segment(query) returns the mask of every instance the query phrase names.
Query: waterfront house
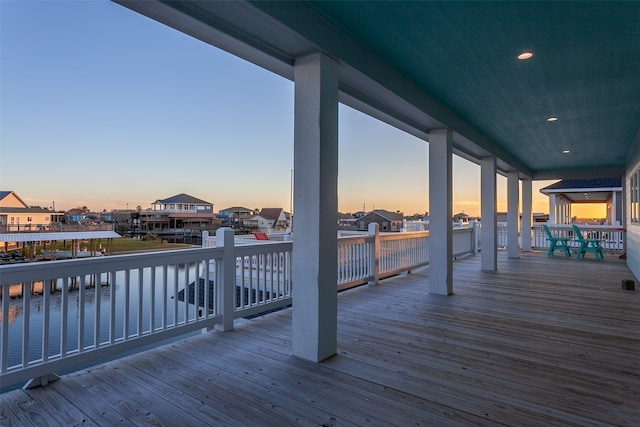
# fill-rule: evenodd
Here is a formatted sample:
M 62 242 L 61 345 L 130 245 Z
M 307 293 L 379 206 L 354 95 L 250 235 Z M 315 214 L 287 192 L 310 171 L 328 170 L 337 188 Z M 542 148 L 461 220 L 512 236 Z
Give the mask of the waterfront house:
M 0 232 L 29 231 L 48 230 L 52 224 L 56 224 L 63 215 L 48 209 L 36 207 L 29 207 L 14 191 L 0 191 Z
M 376 209 L 357 219 L 356 223 L 358 230 L 368 230 L 369 224 L 376 223 L 380 225 L 380 231 L 385 232 L 397 232 L 402 230 L 404 217 L 400 213 L 392 212 L 381 209 Z
M 337 216 L 339 230 L 340 229 L 345 230 L 355 230 L 356 228 L 356 218 L 351 214 L 338 212 L 338 218 Z
M 281 208 L 263 208 L 257 213 L 250 217 L 239 220 L 239 226 L 235 228 L 248 232 L 263 232 L 267 233 L 274 232 L 284 232 L 290 227 L 288 214 Z
M 242 230 L 250 233 L 255 232 L 261 232 L 266 233 L 271 231 L 270 226 L 271 222 L 266 218 L 262 217 L 259 213 L 253 216 L 242 221 Z
M 284 232 L 290 226 L 289 221 L 289 215 L 281 208 L 262 208 L 259 214 L 261 218 L 266 219 L 269 228 L 276 232 Z
M 183 193 L 177 195 L 163 199 L 159 199 L 152 203 L 151 209 L 139 211 L 140 219 L 140 229 L 142 232 L 153 233 L 161 235 L 168 234 L 182 234 L 187 230 L 212 230 L 220 226 L 216 216 L 213 212 L 214 205 L 211 203 Z
M 257 214 L 259 212 L 256 210 L 250 209 L 243 207 L 235 206 L 224 209 L 221 209 L 218 213 L 218 217 L 222 222 L 222 226 L 232 227 L 234 228 L 242 224 L 243 221 Z
M 112 422 L 187 424 L 433 425 L 638 425 L 637 350 L 640 343 L 637 293 L 620 288 L 620 277 L 640 275 L 640 104 L 636 101 L 640 88 L 640 5 L 636 2 L 251 2 L 187 1 L 179 2 L 118 0 L 122 5 L 294 81 L 294 226 L 292 266 L 293 308 L 258 321 L 244 322 L 237 332 L 186 340 L 148 356 L 106 366 L 56 388 L 57 397 L 19 394 L 8 407 L 49 408 L 53 401 L 70 409 L 65 424 L 80 423 L 79 404 L 96 417 L 108 416 Z M 357 289 L 337 297 L 338 251 L 336 234 L 339 102 L 364 112 L 428 142 L 429 203 L 428 270 L 394 278 L 390 284 Z M 531 255 L 531 235 L 519 233 L 520 205 L 523 230 L 531 229 L 532 181 L 623 175 L 627 264 Z M 480 254 L 463 262 L 464 268 L 453 269 L 454 238 L 469 230 L 452 230 L 452 156 L 456 154 L 480 166 L 482 232 Z M 497 174 L 507 178 L 506 252 L 497 252 Z M 233 328 L 233 319 L 224 318 L 226 328 Z

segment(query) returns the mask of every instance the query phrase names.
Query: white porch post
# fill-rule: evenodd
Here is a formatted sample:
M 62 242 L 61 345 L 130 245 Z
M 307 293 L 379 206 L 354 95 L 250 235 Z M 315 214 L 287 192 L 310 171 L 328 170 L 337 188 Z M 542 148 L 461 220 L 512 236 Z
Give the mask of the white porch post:
M 217 272 L 216 279 L 218 282 L 217 309 L 223 316 L 223 323 L 217 326 L 218 330 L 227 331 L 232 330 L 234 325 L 234 300 L 236 292 L 236 262 L 235 251 L 234 230 L 228 227 L 224 227 L 216 230 L 216 246 L 224 248 L 223 256 L 221 264 L 222 267 L 221 272 Z
M 452 263 L 452 226 L 452 132 L 447 129 L 440 129 L 429 132 L 429 237 L 428 241 L 429 247 L 429 292 L 435 294 L 448 295 L 453 292 L 452 272 L 453 268 Z
M 556 195 L 554 194 L 550 194 L 549 197 L 549 218 L 548 223 L 551 224 L 556 224 Z
M 481 222 L 482 226 L 481 239 L 481 269 L 485 271 L 493 271 L 497 270 L 497 198 L 496 171 L 496 158 L 493 157 L 481 158 L 480 164 L 481 166 Z
M 293 284 L 292 347 L 293 355 L 312 361 L 319 362 L 337 353 L 337 218 L 338 136 L 338 75 L 337 64 L 325 55 L 314 54 L 296 60 L 294 75 L 295 84 L 294 155 L 294 170 L 293 259 Z
M 508 206 L 507 213 L 507 254 L 509 258 L 519 258 L 519 214 L 519 175 L 518 171 L 510 171 L 507 175 L 507 202 Z
M 528 178 L 522 179 L 522 212 L 521 235 L 522 250 L 525 252 L 531 251 L 532 245 L 531 235 L 532 219 L 532 180 Z

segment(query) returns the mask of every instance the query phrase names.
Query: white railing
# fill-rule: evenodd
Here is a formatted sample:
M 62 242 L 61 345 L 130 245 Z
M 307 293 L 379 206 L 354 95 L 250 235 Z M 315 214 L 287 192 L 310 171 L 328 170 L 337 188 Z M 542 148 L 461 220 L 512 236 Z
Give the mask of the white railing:
M 4 386 L 35 378 L 45 381 L 49 374 L 91 361 L 110 356 L 202 328 L 210 328 L 220 321 L 219 309 L 205 303 L 204 310 L 197 310 L 184 297 L 182 304 L 177 297 L 180 288 L 184 289 L 193 281 L 198 286 L 199 265 L 204 261 L 207 266 L 221 260 L 222 249 L 187 249 L 187 250 L 79 259 L 3 266 L 0 281 L 2 288 L 2 335 L 0 341 L 0 377 Z M 20 288 L 22 299 L 17 309 L 21 312 L 20 321 L 17 325 L 10 317 L 11 308 L 16 308 L 9 297 L 12 286 Z M 37 287 L 42 289 L 42 297 L 31 298 Z M 21 337 L 21 341 L 14 340 L 16 333 Z
M 614 226 L 604 226 L 577 224 L 584 238 L 599 240 L 603 249 L 607 251 L 624 253 L 626 250 L 626 229 Z M 556 237 L 565 237 L 571 239 L 569 242 L 570 247 L 578 248 L 580 244 L 576 239 L 572 225 L 551 225 L 550 223 L 549 228 Z M 532 226 L 532 246 L 538 248 L 549 248 L 549 243 L 546 234 L 541 224 Z
M 626 229 L 614 226 L 594 226 L 578 224 L 584 238 L 600 240 L 602 248 L 607 251 L 624 253 L 626 250 Z M 570 247 L 577 248 L 581 245 L 575 238 L 574 231 L 572 225 L 547 224 L 555 237 L 562 237 L 570 239 L 568 243 Z M 549 248 L 549 241 L 545 232 L 541 224 L 534 224 L 531 229 L 531 244 L 533 248 L 541 249 L 545 249 Z M 501 223 L 497 227 L 497 246 L 503 248 L 507 248 L 507 224 Z
M 0 382 L 3 388 L 31 379 L 33 385 L 47 382 L 53 372 L 71 369 L 78 365 L 109 357 L 197 330 L 208 330 L 217 325 L 224 330 L 232 329 L 234 319 L 291 305 L 291 242 L 237 247 L 233 245 L 233 231 L 220 233 L 217 247 L 146 253 L 35 263 L 6 265 L 1 267 L 0 276 L 2 315 L 0 327 Z
M 361 234 L 344 237 L 338 237 L 338 261 L 337 282 L 338 290 L 343 290 L 366 283 L 370 281 L 375 281 L 375 276 L 376 254 L 375 250 L 376 242 L 376 235 L 371 235 Z
M 378 234 L 377 229 L 377 224 L 371 224 L 368 234 L 352 235 L 338 238 L 338 289 L 342 290 L 370 282 L 376 283 L 381 279 L 424 266 L 429 264 L 428 240 L 429 232 L 424 231 L 405 233 L 392 233 Z M 453 257 L 458 257 L 468 254 L 475 254 L 479 249 L 479 225 L 475 224 L 464 228 L 454 229 L 452 239 Z
M 508 237 L 508 228 L 506 223 L 498 223 L 497 226 L 497 247 L 500 248 L 505 248 L 507 247 Z
M 223 330 L 232 330 L 234 318 L 251 316 L 292 304 L 292 241 L 264 241 L 241 244 L 230 229 L 220 229 L 214 238 L 203 232 L 202 248 L 33 263 L 6 265 L 1 267 L 0 277 L 2 313 L 0 328 L 0 382 L 4 388 L 31 379 L 34 385 L 48 382 L 51 374 L 142 347 L 197 330 L 209 330 L 215 326 Z M 338 290 L 378 280 L 428 264 L 428 232 L 379 234 L 375 223 L 368 234 L 338 238 Z M 453 230 L 454 256 L 475 252 L 477 226 Z
M 475 222 L 470 222 L 469 226 L 460 228 L 454 228 L 452 237 L 453 257 L 459 257 L 468 254 L 476 254 L 480 249 L 480 238 L 481 228 L 479 223 Z

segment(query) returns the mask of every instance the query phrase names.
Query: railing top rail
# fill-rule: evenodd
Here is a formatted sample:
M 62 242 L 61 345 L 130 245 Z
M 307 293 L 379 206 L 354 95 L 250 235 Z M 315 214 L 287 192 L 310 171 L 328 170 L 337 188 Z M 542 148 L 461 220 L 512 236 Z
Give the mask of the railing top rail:
M 261 243 L 257 243 L 250 245 L 244 245 L 236 246 L 234 251 L 236 256 L 258 255 L 267 253 L 271 253 L 281 251 L 291 251 L 293 242 L 289 241 L 256 241 Z
M 60 277 L 72 273 L 77 275 L 90 274 L 97 272 L 116 271 L 134 268 L 181 264 L 204 259 L 222 259 L 223 248 L 199 248 L 192 248 L 131 254 L 112 255 L 103 257 L 96 257 L 40 262 L 35 262 L 4 265 L 0 266 L 0 285 L 36 280 L 40 280 L 44 277 Z
M 531 224 L 533 228 L 542 228 L 543 225 L 546 225 L 551 228 L 563 228 L 572 229 L 573 225 L 576 225 L 581 228 L 595 229 L 612 230 L 622 230 L 626 229 L 623 226 L 615 225 L 584 224 L 580 223 L 570 224 L 552 224 L 540 223 Z

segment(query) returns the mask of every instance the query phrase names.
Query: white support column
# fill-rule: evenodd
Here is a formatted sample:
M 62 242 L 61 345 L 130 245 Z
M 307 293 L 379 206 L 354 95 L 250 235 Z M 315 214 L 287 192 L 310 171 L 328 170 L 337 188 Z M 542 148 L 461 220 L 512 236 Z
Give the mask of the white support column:
M 487 158 L 482 158 L 480 162 L 481 168 L 481 222 L 482 226 L 481 237 L 481 269 L 485 271 L 497 271 L 497 195 L 496 172 L 496 158 L 492 157 Z
M 228 227 L 224 227 L 216 230 L 216 246 L 224 248 L 222 260 L 218 265 L 221 265 L 221 271 L 217 271 L 216 280 L 218 281 L 217 292 L 217 311 L 223 315 L 223 324 L 217 325 L 217 329 L 224 331 L 229 331 L 233 329 L 234 323 L 234 314 L 235 308 L 234 304 L 236 291 L 236 262 L 235 251 L 234 230 Z
M 528 178 L 522 180 L 522 212 L 521 235 L 522 250 L 525 252 L 531 251 L 532 245 L 532 241 L 531 237 L 532 231 L 532 180 Z
M 519 258 L 519 204 L 519 173 L 516 171 L 512 171 L 507 173 L 507 203 L 508 207 L 507 212 L 507 254 L 509 258 Z
M 550 194 L 549 197 L 549 218 L 548 223 L 551 224 L 556 224 L 556 195 L 554 194 Z
M 375 222 L 371 222 L 368 226 L 368 234 L 373 237 L 373 250 L 371 251 L 371 255 L 370 264 L 373 269 L 372 275 L 373 277 L 373 284 L 378 286 L 379 282 L 379 275 L 380 267 L 379 263 L 380 257 L 379 258 L 380 250 L 380 243 L 379 224 Z
M 294 155 L 294 181 L 293 248 L 293 284 L 292 347 L 293 355 L 312 361 L 319 362 L 337 353 L 337 227 L 336 214 L 338 210 L 337 195 L 338 161 L 338 73 L 337 64 L 325 55 L 314 54 L 296 60 L 294 75 L 295 84 Z
M 452 132 L 447 129 L 440 129 L 429 132 L 429 237 L 428 241 L 429 247 L 429 292 L 435 294 L 448 295 L 453 292 L 452 272 L 453 268 L 452 229 Z

